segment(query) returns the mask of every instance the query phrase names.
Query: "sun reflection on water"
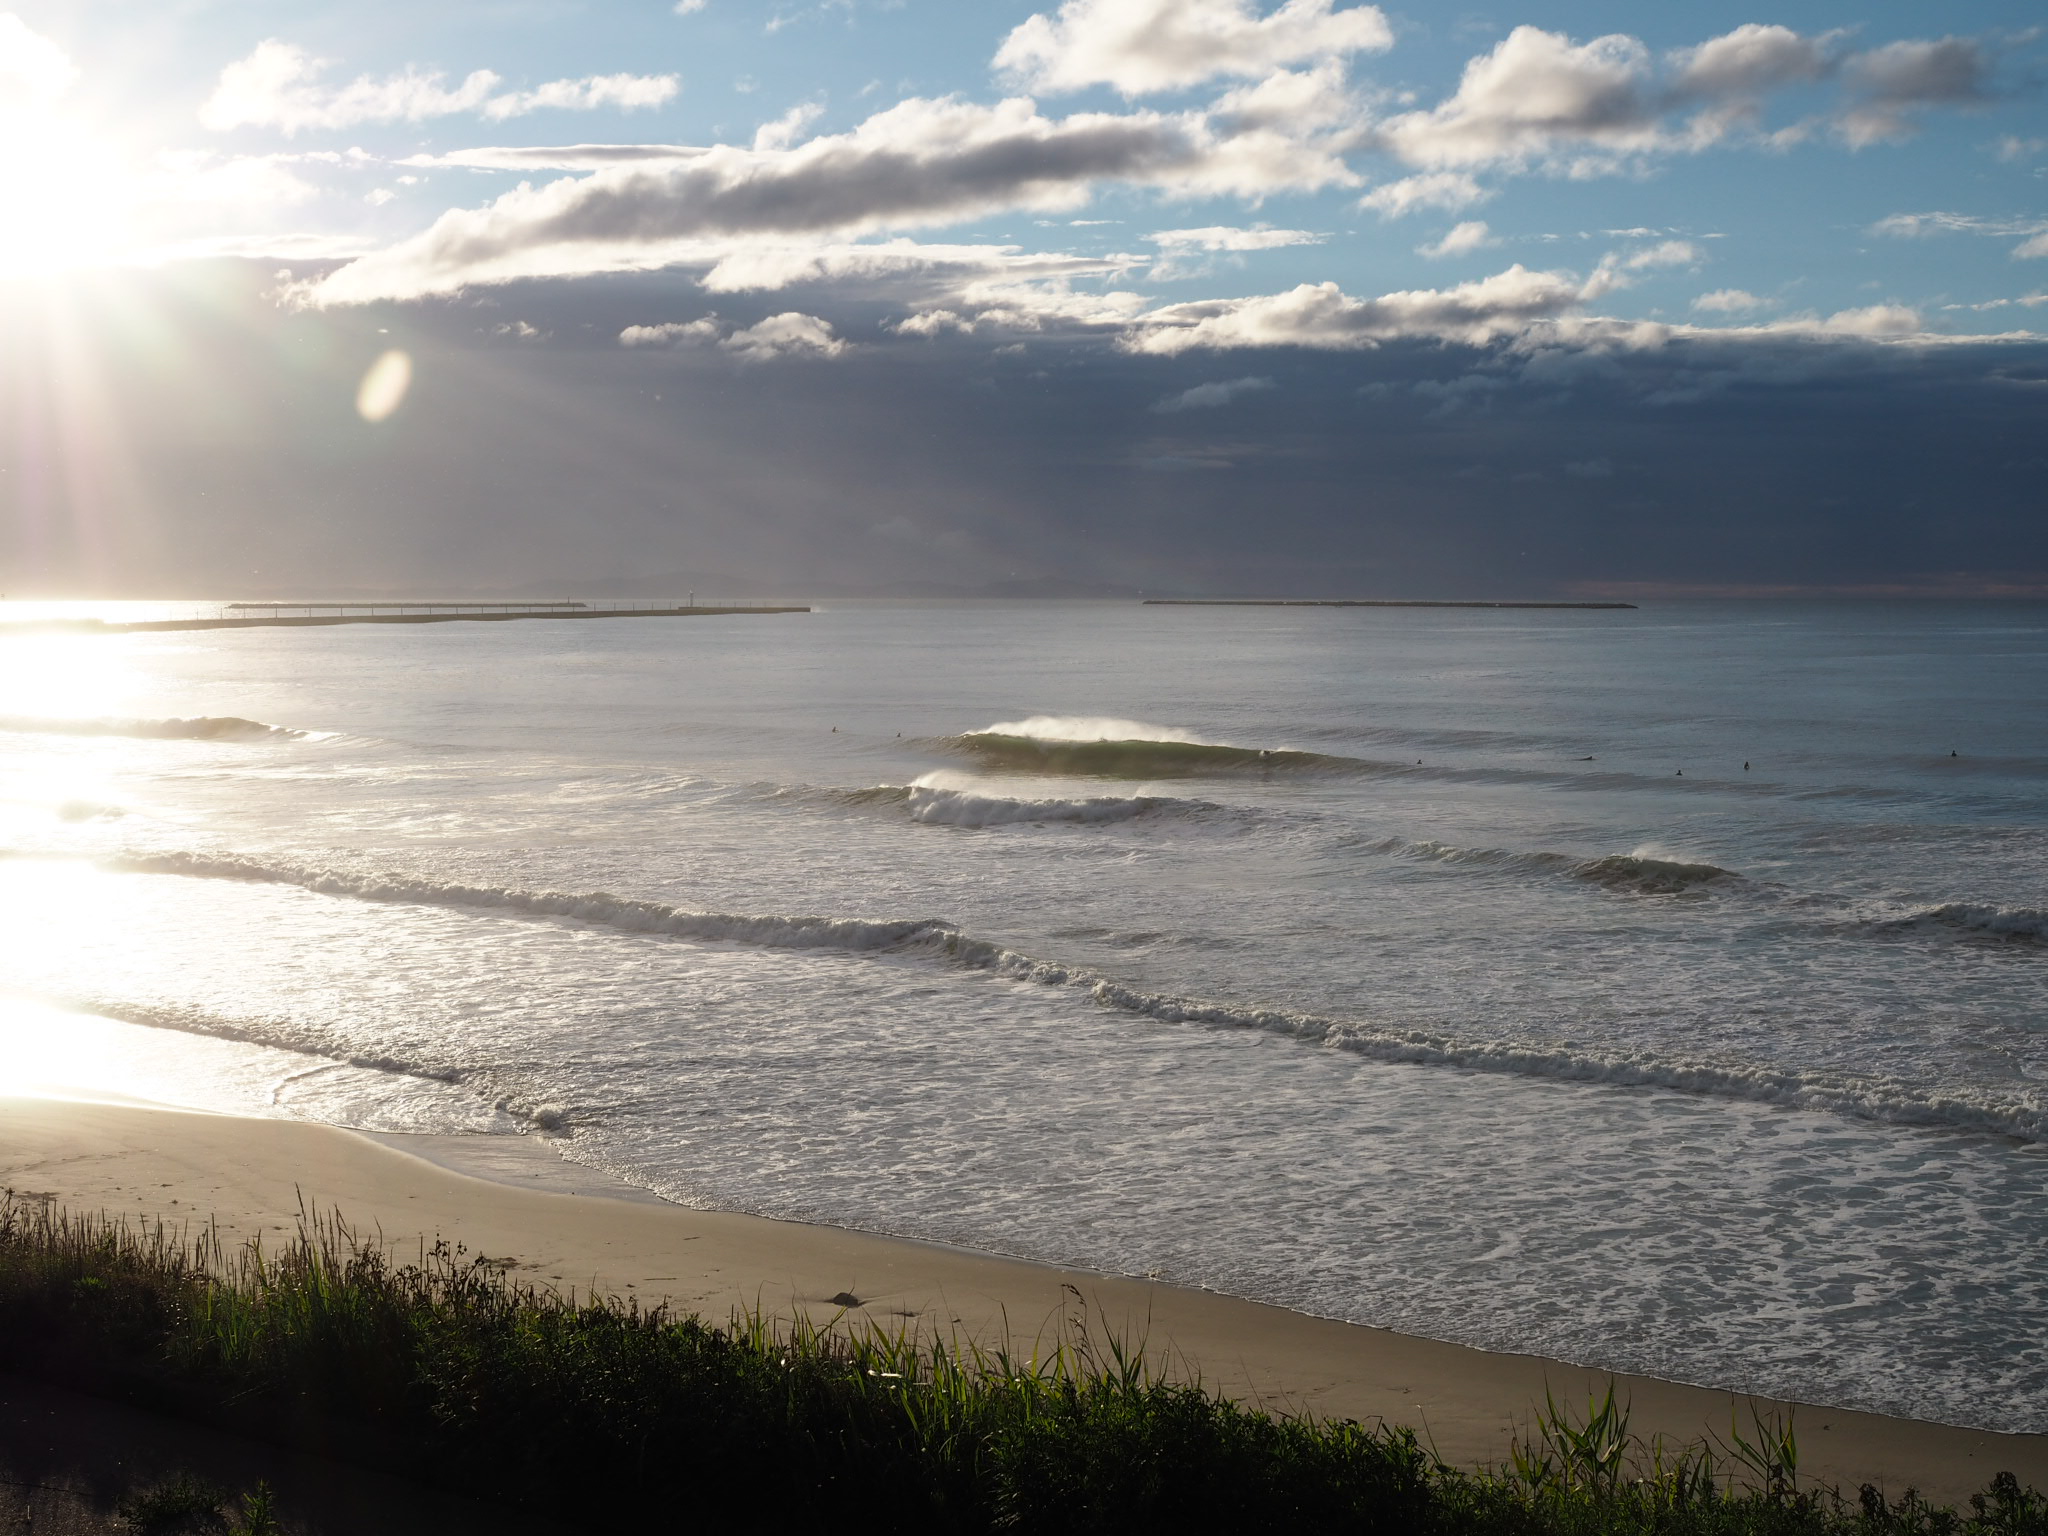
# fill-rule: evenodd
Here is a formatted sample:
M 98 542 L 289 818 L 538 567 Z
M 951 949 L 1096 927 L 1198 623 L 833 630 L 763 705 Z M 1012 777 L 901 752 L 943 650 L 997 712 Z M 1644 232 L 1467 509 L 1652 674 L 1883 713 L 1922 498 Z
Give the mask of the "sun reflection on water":
M 152 1030 L 86 1014 L 70 1012 L 32 1000 L 0 996 L 0 1097 L 31 1097 L 108 1102 L 144 1102 L 233 1113 L 257 1111 L 247 1093 L 223 1093 L 219 1084 L 209 1081 L 205 1064 L 195 1064 L 176 1041 L 151 1041 Z
M 0 721 L 7 717 L 86 719 L 123 714 L 144 689 L 146 681 L 120 637 L 51 634 L 9 636 L 0 650 Z

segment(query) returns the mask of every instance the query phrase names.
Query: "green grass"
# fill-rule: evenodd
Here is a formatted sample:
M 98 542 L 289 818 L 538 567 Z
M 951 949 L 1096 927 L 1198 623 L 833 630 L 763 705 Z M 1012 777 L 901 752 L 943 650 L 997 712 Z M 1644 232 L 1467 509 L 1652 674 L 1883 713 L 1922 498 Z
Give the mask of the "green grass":
M 173 1536 L 180 1533 L 204 1533 L 208 1536 L 282 1536 L 283 1528 L 276 1518 L 274 1497 L 267 1484 L 260 1482 L 237 1497 L 217 1485 L 188 1473 L 181 1473 L 124 1499 L 117 1510 L 125 1522 L 137 1531 Z
M 1959 1512 L 1803 1483 L 1791 1424 L 1759 1420 L 1717 1444 L 1679 1447 L 1641 1441 L 1612 1392 L 1582 1413 L 1548 1402 L 1508 1466 L 1482 1475 L 1445 1466 L 1406 1428 L 1266 1415 L 1163 1377 L 1141 1353 L 1078 1322 L 1028 1357 L 863 1327 L 738 1317 L 723 1327 L 609 1298 L 575 1302 L 508 1281 L 499 1267 L 443 1243 L 400 1265 L 332 1219 L 308 1223 L 275 1254 L 60 1211 L 0 1198 L 0 1362 L 545 1513 L 566 1529 L 638 1532 L 693 1528 L 1111 1531 L 1180 1530 L 1563 1533 L 2048 1536 L 2048 1501 L 2004 1476 Z

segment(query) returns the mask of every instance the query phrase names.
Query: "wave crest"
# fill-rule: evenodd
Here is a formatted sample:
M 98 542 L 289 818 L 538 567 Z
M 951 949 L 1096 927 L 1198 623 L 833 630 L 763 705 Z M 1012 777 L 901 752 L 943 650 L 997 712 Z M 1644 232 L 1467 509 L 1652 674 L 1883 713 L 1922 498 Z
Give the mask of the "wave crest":
M 1022 799 L 989 794 L 964 787 L 920 780 L 907 789 L 906 802 L 910 818 L 923 824 L 968 827 L 1054 822 L 1095 824 L 1119 822 L 1173 808 L 1199 809 L 1198 804 L 1160 796 L 1094 796 L 1082 798 Z
M 1179 728 L 1159 726 L 1122 718 L 1037 715 L 1023 720 L 992 724 L 970 735 L 1016 736 L 1051 742 L 1158 741 L 1200 745 L 1212 745 L 1193 733 Z
M 231 856 L 170 852 L 124 856 L 102 862 L 104 867 L 124 872 L 163 874 L 294 886 L 317 893 L 378 902 L 443 906 L 587 922 L 626 932 L 784 948 L 883 949 L 949 926 L 936 919 L 871 920 L 801 915 L 748 915 L 698 911 L 603 892 L 579 893 L 449 884 L 396 875 L 370 876 L 269 864 Z
M 1573 865 L 1570 874 L 1579 879 L 1611 888 L 1632 890 L 1648 894 L 1683 894 L 1708 885 L 1741 879 L 1737 873 L 1708 863 L 1679 861 L 1641 854 L 1605 856 Z
M 1892 1078 L 1738 1063 L 1659 1059 L 1642 1053 L 1503 1039 L 1476 1040 L 1279 1009 L 1219 1003 L 1136 988 L 1082 966 L 1042 960 L 966 934 L 942 919 L 887 920 L 700 912 L 598 892 L 581 894 L 442 884 L 405 877 L 362 877 L 209 855 L 172 853 L 107 860 L 102 867 L 131 871 L 267 882 L 366 900 L 424 904 L 595 923 L 627 932 L 785 948 L 924 955 L 940 962 L 1025 983 L 1079 989 L 1099 1005 L 1158 1020 L 1268 1031 L 1392 1063 L 1442 1066 L 1548 1080 L 1670 1090 L 1900 1124 L 2005 1135 L 2048 1143 L 2048 1104 L 2038 1097 L 1924 1088 Z M 1955 903 L 1949 913 L 1992 912 L 2015 934 L 2048 926 L 2048 913 Z
M 991 793 L 977 781 L 959 775 L 929 774 L 908 785 L 877 785 L 860 788 L 807 791 L 777 790 L 777 796 L 811 794 L 841 805 L 860 808 L 875 807 L 905 811 L 912 820 L 925 824 L 974 828 L 1018 824 L 1068 823 L 1091 824 L 1115 823 L 1155 813 L 1195 815 L 1224 809 L 1209 802 L 1164 796 L 1017 797 Z
M 1462 847 L 1436 842 L 1385 838 L 1368 845 L 1371 851 L 1445 865 L 1524 872 L 1539 876 L 1567 875 L 1606 888 L 1652 894 L 1682 894 L 1710 885 L 1743 880 L 1736 872 L 1712 864 L 1663 857 L 1644 851 L 1582 859 L 1563 853 Z
M 1947 902 L 1910 911 L 1904 915 L 1867 921 L 1857 926 L 1882 934 L 1946 931 L 1972 937 L 2022 943 L 2048 943 L 2048 909 L 1987 903 Z
M 994 732 L 977 732 L 944 739 L 942 744 L 972 756 L 991 766 L 1017 771 L 1098 777 L 1147 779 L 1227 772 L 1303 770 L 1341 770 L 1354 766 L 1350 759 L 1285 749 L 1260 749 L 1186 740 L 1139 738 L 1073 740 Z
M 301 740 L 310 733 L 237 717 L 203 717 L 156 719 L 77 719 L 0 716 L 0 731 L 23 734 L 55 734 L 81 736 L 113 736 L 130 738 L 223 741 Z

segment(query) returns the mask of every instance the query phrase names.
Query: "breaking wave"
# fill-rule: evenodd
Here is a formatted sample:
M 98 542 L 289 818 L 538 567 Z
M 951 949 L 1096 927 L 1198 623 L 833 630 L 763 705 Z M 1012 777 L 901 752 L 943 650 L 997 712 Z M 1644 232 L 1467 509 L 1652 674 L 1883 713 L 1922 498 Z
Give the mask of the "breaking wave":
M 356 1049 L 316 1026 L 301 1020 L 235 1020 L 177 1004 L 140 1006 L 105 999 L 81 997 L 61 1000 L 65 1009 L 146 1027 L 296 1053 L 327 1063 L 462 1088 L 516 1122 L 544 1132 L 560 1132 L 568 1127 L 568 1113 L 558 1104 L 537 1098 L 489 1070 L 467 1069 L 443 1063 Z
M 1898 915 L 1865 919 L 1849 926 L 1882 936 L 1935 932 L 1944 932 L 1960 936 L 2019 943 L 2048 943 L 2048 909 L 1982 903 L 1948 902 L 1915 909 Z
M 1287 773 L 1466 784 L 1547 786 L 1565 790 L 1602 792 L 1637 791 L 1771 795 L 1782 793 L 1776 786 L 1705 779 L 1680 780 L 1626 772 L 1376 759 L 1283 747 L 1259 748 L 1211 741 L 1184 730 L 1113 718 L 1037 716 L 930 741 L 926 744 L 974 758 L 985 766 L 1022 772 L 1115 778 L 1160 778 L 1226 774 Z
M 101 862 L 101 867 L 122 872 L 161 874 L 294 886 L 317 893 L 377 902 L 436 906 L 587 922 L 626 932 L 773 947 L 861 950 L 889 948 L 943 924 L 933 919 L 873 920 L 809 916 L 741 915 L 693 911 L 653 901 L 615 896 L 604 892 L 578 893 L 448 884 L 399 875 L 365 875 L 265 863 L 236 857 L 180 852 L 121 856 Z
M 1150 741 L 1200 745 L 1213 745 L 1190 731 L 1114 717 L 1040 716 L 1017 721 L 995 723 L 972 735 L 1016 736 L 1051 742 Z
M 184 852 L 104 860 L 102 868 L 270 883 L 363 900 L 438 906 L 593 923 L 624 932 L 782 948 L 919 957 L 1025 984 L 1075 989 L 1103 1007 L 1162 1021 L 1265 1031 L 1391 1063 L 1438 1066 L 1555 1081 L 1670 1090 L 1897 1124 L 1997 1134 L 2048 1143 L 2048 1102 L 2038 1097 L 1926 1089 L 1895 1078 L 1737 1063 L 1664 1059 L 1645 1053 L 1503 1039 L 1472 1039 L 1281 1009 L 1226 1004 L 1137 988 L 1085 967 L 1042 960 L 967 934 L 942 919 L 870 919 L 701 912 L 599 892 L 579 894 L 443 884 L 402 876 L 360 876 Z M 2003 923 L 2040 929 L 2048 914 L 1950 904 L 1952 911 L 2004 913 Z
M 1022 823 L 1068 822 L 1073 823 L 1113 823 L 1166 810 L 1199 808 L 1199 803 L 1157 796 L 1094 796 L 1082 798 L 1021 799 L 987 794 L 956 786 L 918 781 L 907 789 L 906 805 L 911 819 L 924 824 L 963 827 L 983 827 Z
M 1542 876 L 1563 875 L 1606 888 L 1652 894 L 1684 894 L 1702 887 L 1743 881 L 1738 873 L 1712 864 L 1665 857 L 1645 850 L 1585 859 L 1559 853 L 1462 848 L 1433 841 L 1417 842 L 1388 838 L 1367 845 L 1371 851 L 1440 864 L 1514 870 Z
M 1108 824 L 1154 815 L 1195 816 L 1225 812 L 1225 808 L 1206 801 L 1158 795 L 1104 795 L 1081 797 L 1019 797 L 992 793 L 976 781 L 946 774 L 929 774 L 905 786 L 887 785 L 826 792 L 833 801 L 850 806 L 878 806 L 899 809 L 921 824 L 970 828 L 1051 823 Z
M 991 766 L 1033 772 L 1119 778 L 1157 778 L 1221 772 L 1362 768 L 1370 766 L 1350 759 L 1297 750 L 1249 748 L 1208 741 L 1182 729 L 1117 718 L 1097 717 L 1037 716 L 1022 720 L 995 723 L 981 730 L 941 739 L 938 745 L 973 756 Z
M 1611 855 L 1572 865 L 1570 873 L 1575 878 L 1611 888 L 1627 889 L 1652 894 L 1680 894 L 1706 886 L 1741 879 L 1735 872 L 1707 863 L 1678 861 L 1641 854 L 1632 853 L 1625 855 Z
M 55 807 L 54 813 L 59 820 L 73 823 L 100 820 L 113 820 L 123 818 L 127 813 L 123 807 L 82 800 L 68 800 Z
M 218 741 L 273 741 L 302 739 L 312 733 L 235 717 L 203 717 L 160 719 L 76 719 L 0 716 L 0 731 L 11 733 Z
M 1141 738 L 1057 739 L 985 730 L 945 739 L 940 744 L 967 754 L 988 765 L 1016 771 L 1115 778 L 1160 778 L 1224 772 L 1307 770 L 1342 771 L 1367 767 L 1351 759 L 1286 749 L 1260 749 L 1185 740 Z

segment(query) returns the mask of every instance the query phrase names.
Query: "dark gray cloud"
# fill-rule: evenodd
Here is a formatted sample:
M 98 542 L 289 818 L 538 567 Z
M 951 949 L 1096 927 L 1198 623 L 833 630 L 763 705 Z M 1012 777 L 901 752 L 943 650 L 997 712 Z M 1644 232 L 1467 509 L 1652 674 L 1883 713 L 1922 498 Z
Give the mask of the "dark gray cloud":
M 2048 584 L 2048 537 L 2037 495 L 2048 462 L 2048 342 L 1887 340 L 1882 317 L 1782 329 L 1628 331 L 1566 320 L 1478 345 L 1395 333 L 1364 350 L 1273 345 L 1219 367 L 1217 351 L 1132 352 L 1101 327 L 1051 324 L 1039 333 L 901 335 L 893 302 L 848 302 L 828 284 L 719 299 L 712 331 L 667 347 L 621 347 L 622 330 L 707 319 L 702 291 L 669 274 L 510 285 L 476 300 L 319 313 L 277 309 L 268 268 L 220 263 L 125 278 L 71 303 L 62 324 L 75 391 L 53 397 L 30 366 L 1 375 L 0 444 L 0 553 L 10 594 L 67 588 L 149 595 L 369 590 L 637 590 L 675 579 L 799 593 L 822 584 L 883 589 L 1048 578 L 1179 591 L 1381 595 L 1556 594 L 1602 584 Z M 411 356 L 411 387 L 387 421 L 366 423 L 354 407 L 364 370 L 392 348 Z M 60 339 L 51 314 L 18 304 L 4 314 L 6 357 L 45 357 Z M 1155 410 L 1220 383 L 1224 409 Z M 741 335 L 811 355 L 749 359 Z

